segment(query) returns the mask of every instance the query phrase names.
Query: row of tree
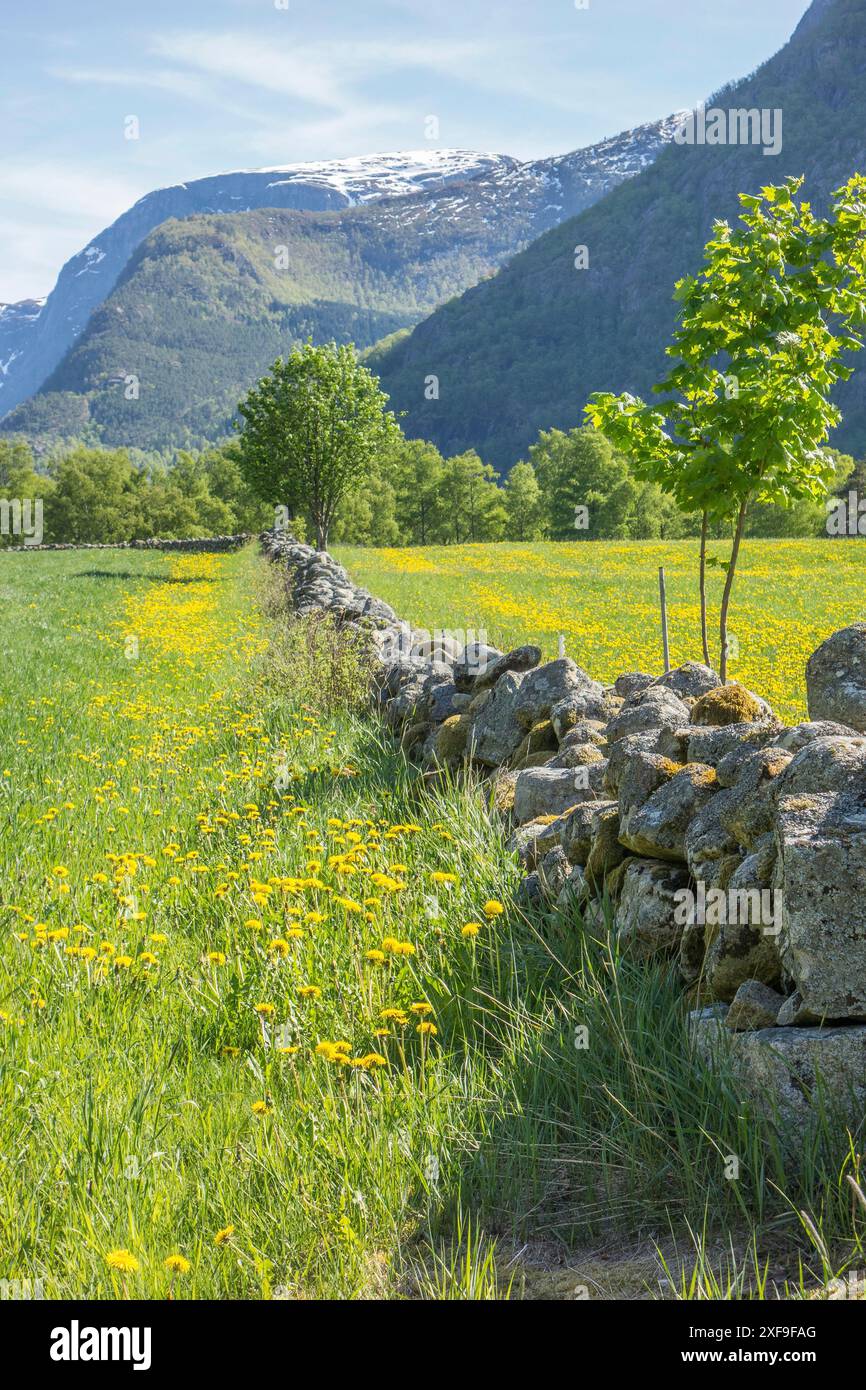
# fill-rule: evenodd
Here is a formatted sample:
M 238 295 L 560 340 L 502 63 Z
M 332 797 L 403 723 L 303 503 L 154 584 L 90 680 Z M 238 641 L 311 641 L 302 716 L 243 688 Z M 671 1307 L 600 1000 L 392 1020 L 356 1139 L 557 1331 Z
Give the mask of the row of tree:
M 684 514 L 657 484 L 637 481 L 627 461 L 596 429 L 543 432 L 525 460 L 515 465 L 504 481 L 472 451 L 445 459 L 431 443 L 395 436 L 374 460 L 362 483 L 351 480 L 338 502 L 329 532 L 331 542 L 376 546 L 436 545 L 495 541 L 673 539 L 699 535 L 700 516 Z M 303 503 L 265 501 L 254 492 L 242 472 L 238 441 L 198 453 L 182 451 L 170 460 L 76 444 L 37 464 L 26 442 L 0 439 L 0 499 L 42 499 L 45 541 L 112 542 L 155 536 L 169 538 L 255 531 L 273 524 L 276 505 L 288 506 L 296 532 L 316 537 Z M 787 508 L 769 503 L 756 506 L 749 520 L 749 534 L 765 536 L 826 536 L 827 516 L 825 501 L 813 500 Z M 836 454 L 833 493 L 846 497 L 852 488 L 866 499 L 866 470 L 847 455 Z M 0 545 L 22 543 L 8 524 Z M 718 537 L 729 534 L 723 523 L 714 522 L 709 534 Z
M 47 542 L 118 542 L 157 536 L 165 538 L 192 537 L 255 531 L 273 523 L 273 509 L 253 493 L 241 471 L 235 445 L 195 454 L 180 452 L 170 465 L 158 460 L 137 458 L 125 450 L 112 450 L 76 445 L 38 466 L 28 445 L 19 439 L 0 440 L 0 498 L 26 504 L 32 541 L 34 503 L 40 501 L 42 539 Z M 15 524 L 16 514 L 8 507 L 3 509 L 0 545 L 19 545 L 26 538 Z

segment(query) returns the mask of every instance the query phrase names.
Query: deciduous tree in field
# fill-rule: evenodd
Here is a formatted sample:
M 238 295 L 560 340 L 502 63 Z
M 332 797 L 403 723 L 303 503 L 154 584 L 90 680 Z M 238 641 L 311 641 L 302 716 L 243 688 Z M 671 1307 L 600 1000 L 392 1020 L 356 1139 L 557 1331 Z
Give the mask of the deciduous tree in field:
M 704 655 L 708 661 L 705 594 L 706 536 L 713 523 L 729 522 L 733 537 L 720 610 L 720 673 L 727 679 L 727 622 L 740 547 L 750 506 L 756 502 L 785 505 L 826 495 L 834 481 L 834 460 L 823 446 L 841 414 L 829 399 L 833 385 L 852 375 L 841 354 L 863 346 L 857 330 L 866 320 L 866 178 L 857 174 L 836 193 L 829 216 L 816 218 L 809 204 L 796 199 L 804 179 L 792 178 L 757 195 L 741 195 L 741 227 L 718 221 L 705 250 L 705 268 L 677 283 L 675 296 L 681 303 L 680 326 L 668 351 L 676 364 L 654 392 L 669 398 L 660 406 L 649 406 L 631 395 L 595 394 L 586 407 L 586 417 L 629 457 L 637 475 L 659 483 L 685 511 L 703 516 L 700 569 Z
M 261 379 L 238 407 L 242 421 L 238 455 L 245 478 L 265 501 L 308 513 L 319 549 L 325 548 L 336 509 L 350 485 L 362 483 L 376 457 L 400 431 L 374 376 L 358 362 L 353 346 L 306 343 L 275 362 L 270 374 Z

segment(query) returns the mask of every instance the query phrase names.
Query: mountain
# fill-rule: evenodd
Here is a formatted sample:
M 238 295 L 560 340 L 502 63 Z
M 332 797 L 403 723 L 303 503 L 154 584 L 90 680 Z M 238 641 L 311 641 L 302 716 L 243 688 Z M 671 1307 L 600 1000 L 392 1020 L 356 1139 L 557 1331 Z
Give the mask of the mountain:
M 522 456 L 541 428 L 569 428 L 582 422 L 582 408 L 593 390 L 631 391 L 645 396 L 665 370 L 664 350 L 675 324 L 674 282 L 699 268 L 714 218 L 737 218 L 739 195 L 794 175 L 806 175 L 804 195 L 820 210 L 853 172 L 866 172 L 866 0 L 815 0 L 786 46 L 754 74 L 714 95 L 707 104 L 709 109 L 782 111 L 782 151 L 773 157 L 754 145 L 669 144 L 651 166 L 587 210 L 542 236 L 488 280 L 445 305 L 377 359 L 377 368 L 394 407 L 407 411 L 406 433 L 431 439 L 450 454 L 475 446 L 486 460 L 505 468 Z M 866 454 L 866 364 L 853 359 L 858 370 L 837 396 L 845 418 L 832 443 L 858 455 Z M 430 373 L 439 376 L 439 400 L 426 400 L 422 384 Z M 575 247 L 588 248 L 589 268 L 575 269 Z
M 153 191 L 142 198 L 62 267 L 56 286 L 47 299 L 0 306 L 0 412 L 4 414 L 39 388 L 86 326 L 92 312 L 107 298 L 133 253 L 150 232 L 169 219 L 205 213 L 228 213 L 264 207 L 323 210 L 339 209 L 381 198 L 423 191 L 494 170 L 505 173 L 517 162 L 505 156 L 473 153 L 456 150 L 428 150 L 319 163 L 301 163 L 254 171 L 241 171 L 202 178 Z M 40 304 L 39 315 L 28 314 L 26 305 Z
M 542 232 L 589 205 L 649 165 L 673 134 L 679 117 L 669 117 L 568 155 L 519 164 L 506 157 L 444 151 L 428 155 L 387 155 L 330 164 L 225 176 L 151 194 L 67 265 L 23 347 L 19 343 L 0 400 L 12 401 L 39 385 L 43 389 L 5 417 L 2 428 L 50 436 L 88 433 L 106 442 L 154 447 L 196 443 L 226 432 L 241 392 L 293 343 L 309 335 L 366 345 L 417 323 L 443 301 L 482 279 Z M 126 401 L 124 380 L 133 373 L 140 381 L 139 400 Z M 283 247 L 284 270 L 274 265 L 277 247 Z

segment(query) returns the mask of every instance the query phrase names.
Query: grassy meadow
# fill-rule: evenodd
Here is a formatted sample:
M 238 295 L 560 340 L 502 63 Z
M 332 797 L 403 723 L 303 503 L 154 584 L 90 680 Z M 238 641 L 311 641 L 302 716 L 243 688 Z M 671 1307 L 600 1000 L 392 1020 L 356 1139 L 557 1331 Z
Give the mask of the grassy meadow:
M 790 1167 L 772 1131 L 689 1053 L 683 994 L 673 972 L 619 960 L 608 933 L 559 916 L 527 918 L 513 906 L 519 867 L 504 849 L 503 831 L 472 784 L 431 793 L 360 704 L 360 675 L 328 626 L 287 623 L 277 575 L 251 550 L 228 556 L 109 552 L 0 555 L 4 621 L 0 694 L 0 1276 L 54 1298 L 409 1298 L 802 1296 L 865 1256 L 847 1180 L 861 1164 L 849 1136 L 821 1116 Z M 488 572 L 475 551 L 472 583 L 498 594 L 527 550 L 493 548 Z M 402 573 L 394 556 L 368 556 L 401 608 L 436 572 Z M 539 631 L 536 612 L 502 616 L 490 636 Z M 538 547 L 538 564 L 576 566 L 582 554 Z M 638 653 L 636 599 L 623 650 Z M 586 570 L 570 611 L 589 612 Z M 443 616 L 432 589 L 420 620 Z M 477 619 L 468 597 L 449 618 Z M 614 558 L 626 587 L 630 570 L 625 549 Z M 540 568 L 515 593 L 541 588 Z M 739 1178 L 729 1181 L 729 1155 L 739 1155 Z
M 658 566 L 665 566 L 672 664 L 701 657 L 696 541 L 690 541 L 494 544 L 397 549 L 334 548 L 354 579 L 391 603 L 400 615 L 427 629 L 485 630 L 489 642 L 504 649 L 529 641 L 538 645 L 549 659 L 557 654 L 559 634 L 564 635 L 566 652 L 596 678 L 611 682 L 623 670 L 662 670 L 658 585 Z M 745 541 L 738 568 L 729 631 L 733 640 L 729 675 L 764 696 L 782 716 L 794 721 L 806 717 L 805 663 L 809 655 L 835 629 L 866 618 L 866 547 L 818 540 Z M 719 567 L 709 569 L 710 652 L 718 660 L 717 613 L 725 575 Z M 725 561 L 731 547 L 712 542 L 710 556 Z

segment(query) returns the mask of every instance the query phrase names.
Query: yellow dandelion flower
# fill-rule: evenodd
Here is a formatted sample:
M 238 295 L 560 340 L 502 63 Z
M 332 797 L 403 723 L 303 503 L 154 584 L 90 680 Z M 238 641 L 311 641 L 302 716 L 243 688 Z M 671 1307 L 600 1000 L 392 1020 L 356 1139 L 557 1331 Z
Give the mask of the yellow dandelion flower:
M 174 1275 L 183 1275 L 189 1272 L 191 1265 L 189 1260 L 182 1255 L 175 1253 L 167 1257 L 164 1261 L 164 1267 Z
M 126 1249 L 117 1249 L 107 1253 L 105 1257 L 106 1263 L 110 1269 L 123 1273 L 136 1273 L 139 1269 L 139 1260 Z

